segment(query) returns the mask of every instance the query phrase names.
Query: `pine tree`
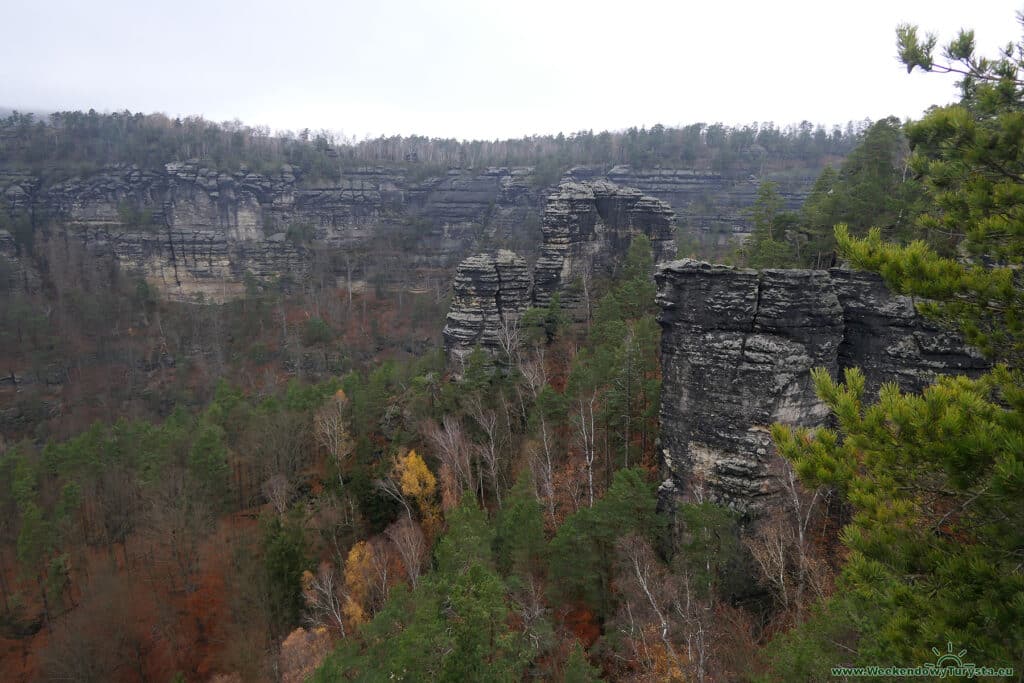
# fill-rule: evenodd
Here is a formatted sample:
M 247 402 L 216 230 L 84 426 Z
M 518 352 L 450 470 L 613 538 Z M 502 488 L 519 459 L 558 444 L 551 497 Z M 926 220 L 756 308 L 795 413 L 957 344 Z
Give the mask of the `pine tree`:
M 827 266 L 827 258 L 836 249 L 834 225 L 846 223 L 853 234 L 863 236 L 872 226 L 880 228 L 886 239 L 905 243 L 911 238 L 914 222 L 921 209 L 922 191 L 920 181 L 909 170 L 909 146 L 900 121 L 892 116 L 873 123 L 838 171 L 828 167 L 820 175 L 800 212 L 801 231 L 807 236 L 802 263 L 815 267 Z
M 885 385 L 876 404 L 865 406 L 863 373 L 847 370 L 844 384 L 838 384 L 822 369 L 813 374 L 817 390 L 838 419 L 839 433 L 824 428 L 812 433 L 777 426 L 772 432 L 781 453 L 793 462 L 803 482 L 833 487 L 854 506 L 855 516 L 841 536 L 850 553 L 839 583 L 859 633 L 858 659 L 864 661 L 926 661 L 931 646 L 949 641 L 968 647 L 973 657 L 1000 665 L 1024 663 L 1024 576 L 1019 567 L 1024 540 L 1024 387 L 1010 379 L 1012 372 L 1003 368 L 979 380 L 945 377 L 919 395 L 902 394 L 895 385 Z
M 612 601 L 611 586 L 615 541 L 626 534 L 635 533 L 648 538 L 655 537 L 658 525 L 655 515 L 656 501 L 650 486 L 645 483 L 641 471 L 636 468 L 616 472 L 611 486 L 605 495 L 591 507 L 584 507 L 566 519 L 549 545 L 550 571 L 553 592 L 559 599 L 582 602 L 602 617 L 611 613 Z
M 519 477 L 497 519 L 494 545 L 496 561 L 499 570 L 506 575 L 512 572 L 523 577 L 539 568 L 544 549 L 544 523 L 542 509 L 534 494 L 528 471 L 524 470 Z
M 920 220 L 921 238 L 903 248 L 884 242 L 880 230 L 873 230 L 866 239 L 853 239 L 847 229 L 836 229 L 840 250 L 856 266 L 881 273 L 889 284 L 900 291 L 935 300 L 921 307 L 925 312 L 962 329 L 968 341 L 994 359 L 1019 367 L 1024 359 L 1024 278 L 1020 277 L 1024 263 L 1024 144 L 1024 81 L 1019 74 L 1024 66 L 1024 43 L 1007 46 L 997 60 L 974 56 L 974 32 L 964 31 L 946 47 L 947 65 L 936 65 L 933 56 L 935 36 L 920 39 L 916 27 L 903 26 L 898 29 L 900 55 L 908 69 L 960 73 L 962 98 L 958 104 L 931 109 L 920 121 L 908 125 L 912 170 L 921 178 L 931 204 Z
M 757 197 L 749 212 L 753 226 L 752 233 L 739 251 L 746 266 L 757 268 L 775 268 L 788 267 L 796 264 L 799 258 L 800 238 L 793 230 L 797 222 L 795 214 L 783 211 L 784 202 L 778 193 L 777 183 L 764 179 L 759 185 Z
M 454 575 L 474 564 L 492 565 L 492 548 L 494 541 L 494 530 L 488 522 L 485 512 L 478 506 L 475 495 L 463 495 L 458 506 L 449 512 L 447 516 L 448 530 L 438 543 L 435 553 L 437 570 L 442 573 Z
M 280 638 L 297 624 L 304 603 L 302 593 L 302 575 L 307 568 L 306 541 L 300 518 L 295 513 L 283 519 L 278 515 L 268 515 L 262 521 L 263 573 L 263 591 L 271 616 L 271 627 Z
M 204 421 L 199 428 L 189 454 L 189 470 L 202 487 L 204 496 L 218 504 L 223 504 L 227 501 L 229 469 L 227 448 L 224 443 L 225 435 L 224 430 L 214 423 Z
M 577 641 L 571 650 L 563 672 L 563 683 L 595 683 L 600 680 L 600 670 L 590 665 L 583 650 Z
M 947 66 L 934 64 L 935 37 L 919 38 L 916 27 L 898 28 L 900 56 L 908 68 L 961 73 L 962 103 L 932 110 L 919 122 L 909 125 L 912 165 L 928 193 L 930 205 L 921 220 L 922 239 L 903 247 L 884 242 L 879 229 L 858 240 L 843 226 L 836 231 L 840 251 L 856 265 L 878 272 L 898 290 L 935 299 L 922 310 L 960 328 L 971 342 L 1000 364 L 982 378 L 944 377 L 917 396 L 885 384 L 873 406 L 866 403 L 864 374 L 849 369 L 840 385 L 823 370 L 814 372 L 815 389 L 835 415 L 837 429 L 795 430 L 777 426 L 772 430 L 777 446 L 806 483 L 832 486 L 853 506 L 854 517 L 841 536 L 850 553 L 841 575 L 837 595 L 808 626 L 797 631 L 773 654 L 777 674 L 787 679 L 807 669 L 807 653 L 821 653 L 821 667 L 852 660 L 860 664 L 932 661 L 931 648 L 948 642 L 968 650 L 972 661 L 1024 668 L 1024 573 L 1020 567 L 1024 536 L 1024 330 L 1020 327 L 1024 303 L 1020 266 L 1024 263 L 1024 84 L 1019 77 L 1023 45 L 1008 46 L 998 60 L 975 57 L 973 32 L 963 32 L 945 48 Z M 852 635 L 849 646 L 833 649 L 812 631 L 839 613 Z M 934 247 L 936 234 L 946 241 L 941 255 Z

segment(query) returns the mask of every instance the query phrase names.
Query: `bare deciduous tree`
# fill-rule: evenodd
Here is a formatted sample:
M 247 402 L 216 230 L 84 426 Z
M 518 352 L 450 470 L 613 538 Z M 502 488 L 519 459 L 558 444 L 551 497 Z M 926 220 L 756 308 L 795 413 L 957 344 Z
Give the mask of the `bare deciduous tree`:
M 521 343 L 521 333 L 520 320 L 519 315 L 510 315 L 501 316 L 501 321 L 497 333 L 497 338 L 501 352 L 511 367 L 519 367 L 521 364 L 520 349 Z
M 594 499 L 593 466 L 596 455 L 596 414 L 597 392 L 592 390 L 587 392 L 581 392 L 574 404 L 573 422 L 576 427 L 576 442 L 583 454 L 587 472 L 588 484 L 589 505 L 593 507 Z
M 549 445 L 551 438 L 546 426 L 542 424 L 540 428 L 541 432 L 541 443 L 528 445 L 528 451 L 529 462 L 535 484 L 537 498 L 543 502 L 551 524 L 556 524 L 555 495 L 555 477 L 552 454 Z
M 342 393 L 329 400 L 326 405 L 317 412 L 314 417 L 314 434 L 317 442 L 328 454 L 337 468 L 339 486 L 343 487 L 344 483 L 343 474 L 349 460 L 354 452 L 354 443 L 349 431 L 345 417 L 345 405 L 347 400 Z
M 782 485 L 779 503 L 745 541 L 760 572 L 762 582 L 771 590 L 782 611 L 783 619 L 799 619 L 812 601 L 825 595 L 831 582 L 831 574 L 827 564 L 813 544 L 810 533 L 810 525 L 819 515 L 821 504 L 827 494 L 820 489 L 810 492 L 802 488 L 791 465 L 781 459 L 778 463 L 778 479 Z
M 474 396 L 468 402 L 468 412 L 484 434 L 485 440 L 483 444 L 476 444 L 475 450 L 486 468 L 492 485 L 498 507 L 502 507 L 501 492 L 500 453 L 503 440 L 496 411 L 484 407 L 482 401 L 479 396 Z M 483 500 L 483 492 L 481 484 L 481 500 Z
M 151 498 L 145 521 L 145 536 L 150 543 L 153 560 L 149 567 L 159 572 L 162 568 L 165 575 L 153 579 L 166 581 L 168 585 L 189 594 L 196 590 L 199 571 L 199 553 L 201 541 L 212 531 L 215 516 L 197 492 L 185 472 L 179 470 L 167 473 Z
M 398 553 L 410 582 L 413 587 L 417 585 L 420 575 L 423 561 L 427 550 L 425 538 L 420 525 L 407 518 L 402 518 L 392 524 L 385 530 L 385 534 L 391 541 Z
M 292 495 L 292 487 L 287 477 L 283 474 L 277 473 L 265 481 L 262 486 L 262 491 L 264 495 L 274 508 L 279 515 L 283 515 L 287 511 Z
M 452 474 L 458 489 L 456 497 L 465 489 L 476 490 L 472 459 L 472 445 L 465 433 L 461 420 L 450 414 L 444 416 L 441 427 L 433 422 L 428 422 L 424 430 L 424 434 L 433 447 L 437 456 L 441 462 L 443 468 L 447 468 Z
M 380 491 L 400 504 L 405 511 L 408 519 L 412 521 L 412 509 L 408 499 L 402 490 L 400 482 L 396 481 L 393 476 L 390 474 L 379 480 L 375 481 L 375 485 Z
M 325 562 L 320 565 L 315 575 L 308 571 L 303 576 L 303 595 L 306 607 L 306 621 L 314 627 L 325 627 L 339 633 L 342 637 L 346 637 L 344 607 L 346 599 L 343 584 L 337 577 L 334 566 Z
M 673 625 L 669 617 L 680 600 L 676 585 L 666 567 L 658 561 L 646 540 L 636 536 L 630 536 L 619 540 L 618 551 L 622 567 L 620 571 L 620 588 L 627 603 L 631 625 L 635 625 L 634 614 L 641 615 L 645 622 L 652 623 L 661 643 L 672 670 L 682 670 L 682 663 L 676 651 L 672 638 Z

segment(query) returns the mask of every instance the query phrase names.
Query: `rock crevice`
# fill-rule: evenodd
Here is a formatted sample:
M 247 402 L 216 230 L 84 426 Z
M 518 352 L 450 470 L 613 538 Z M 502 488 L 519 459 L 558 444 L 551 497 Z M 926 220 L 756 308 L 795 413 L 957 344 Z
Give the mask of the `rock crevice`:
M 543 240 L 534 271 L 536 304 L 545 307 L 557 292 L 566 308 L 578 309 L 582 302 L 581 282 L 611 276 L 624 256 L 634 235 L 644 233 L 651 241 L 656 262 L 670 258 L 675 255 L 675 215 L 670 205 L 635 189 L 598 180 L 589 182 L 567 182 L 562 184 L 548 197 L 543 216 L 542 229 Z

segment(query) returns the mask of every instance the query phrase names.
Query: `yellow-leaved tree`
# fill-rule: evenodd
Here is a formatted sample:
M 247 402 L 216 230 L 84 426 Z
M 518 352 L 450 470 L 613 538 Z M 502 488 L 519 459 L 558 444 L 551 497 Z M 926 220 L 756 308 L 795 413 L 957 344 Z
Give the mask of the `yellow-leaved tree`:
M 440 523 L 440 512 L 436 501 L 437 485 L 436 478 L 427 466 L 423 458 L 418 455 L 415 450 L 410 450 L 405 456 L 400 455 L 396 460 L 394 474 L 398 482 L 403 495 L 414 500 L 419 511 L 425 533 L 428 537 L 432 537 Z
M 365 541 L 359 541 L 351 547 L 347 556 L 344 571 L 344 580 L 346 597 L 343 612 L 349 626 L 353 628 L 367 620 L 367 614 L 374 581 L 376 559 L 373 546 Z

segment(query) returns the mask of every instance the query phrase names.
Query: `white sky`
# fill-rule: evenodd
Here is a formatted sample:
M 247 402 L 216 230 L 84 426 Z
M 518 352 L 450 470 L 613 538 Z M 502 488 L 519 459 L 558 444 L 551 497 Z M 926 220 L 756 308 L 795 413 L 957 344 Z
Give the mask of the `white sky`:
M 895 59 L 895 25 L 907 21 L 939 34 L 941 45 L 962 26 L 975 28 L 982 55 L 1021 36 L 1014 14 L 1024 0 L 862 0 L 858 1 L 810 0 L 624 0 L 617 2 L 562 0 L 303 0 L 230 2 L 215 0 L 4 0 L 0 64 L 0 105 L 26 109 L 79 109 L 153 111 L 267 125 L 274 129 L 324 128 L 359 137 L 394 133 L 466 138 L 503 138 L 533 134 L 720 121 L 729 124 L 771 121 L 783 125 L 804 120 L 826 124 L 891 115 L 917 117 L 928 105 L 955 100 L 953 77 L 907 73 Z

